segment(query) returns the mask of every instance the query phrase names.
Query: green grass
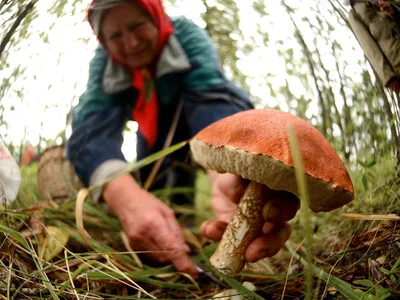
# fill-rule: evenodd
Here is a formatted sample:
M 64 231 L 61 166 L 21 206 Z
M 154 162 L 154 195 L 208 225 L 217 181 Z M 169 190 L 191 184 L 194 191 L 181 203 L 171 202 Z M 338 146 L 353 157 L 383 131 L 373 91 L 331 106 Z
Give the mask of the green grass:
M 204 278 L 197 282 L 174 271 L 173 266 L 155 266 L 141 257 L 133 256 L 125 247 L 120 236 L 121 228 L 117 219 L 100 205 L 96 205 L 86 202 L 83 207 L 85 228 L 93 239 L 89 239 L 90 248 L 83 240 L 76 227 L 74 200 L 60 206 L 42 205 L 38 194 L 36 178 L 37 165 L 21 169 L 23 180 L 18 198 L 11 209 L 0 211 L 0 294 L 12 300 L 24 295 L 29 299 L 47 298 L 60 299 L 87 295 L 106 298 L 131 299 L 156 297 L 160 299 L 209 298 L 222 290 L 217 284 Z M 329 296 L 333 299 L 359 298 L 364 299 L 383 299 L 392 292 L 400 289 L 400 237 L 394 223 L 384 223 L 377 221 L 357 221 L 339 218 L 342 213 L 370 213 L 381 214 L 398 213 L 400 209 L 400 184 L 392 159 L 383 157 L 373 163 L 358 163 L 351 172 L 357 196 L 352 203 L 333 212 L 320 214 L 312 214 L 308 222 L 313 225 L 312 245 L 307 245 L 312 253 L 314 298 Z M 301 245 L 304 240 L 303 226 L 300 221 L 302 216 L 300 212 L 291 222 L 293 229 L 288 247 L 292 249 L 292 253 L 286 251 L 283 260 L 273 260 L 273 266 L 277 273 L 256 273 L 246 270 L 237 279 L 227 282 L 234 287 L 247 279 L 256 285 L 256 293 L 261 297 L 275 297 L 304 298 L 305 288 L 304 282 L 306 265 L 299 255 L 305 257 L 305 252 Z M 210 182 L 205 172 L 199 170 L 196 181 L 194 209 L 180 210 L 180 214 L 196 216 L 198 226 L 191 228 L 193 239 L 204 247 L 209 244 L 199 235 L 199 226 L 204 219 L 213 217 L 210 202 Z M 40 229 L 41 224 L 63 228 L 70 239 L 64 248 L 49 261 L 43 261 L 40 257 L 39 247 L 45 247 L 46 230 Z M 201 253 L 193 253 L 193 257 L 210 256 L 216 244 L 212 244 Z M 288 267 L 303 262 L 304 267 L 297 266 L 297 271 L 287 273 Z M 157 191 L 164 195 L 185 190 Z M 32 231 L 35 226 L 39 228 L 35 235 Z M 368 276 L 373 268 L 375 277 Z M 363 236 L 369 231 L 373 232 L 371 236 Z
M 21 179 L 22 177 L 19 193 L 15 203 L 14 202 L 14 207 L 26 207 L 34 204 L 39 202 L 40 198 L 38 189 L 37 180 L 36 173 L 37 175 L 37 168 L 38 166 L 36 162 L 28 166 L 21 167 Z
M 199 170 L 197 173 L 195 187 L 195 207 L 196 211 L 201 212 L 205 217 L 209 219 L 214 218 L 214 215 L 212 211 L 211 202 L 211 182 L 209 178 L 206 173 L 206 172 Z
M 340 215 L 346 213 L 371 214 L 400 214 L 400 177 L 396 175 L 397 171 L 394 162 L 395 160 L 389 157 L 383 157 L 376 163 L 368 167 L 357 164 L 353 170 L 349 168 L 355 191 L 355 197 L 353 201 L 347 205 L 331 212 L 325 213 L 313 214 L 311 222 L 315 224 L 314 233 L 321 240 L 327 238 L 333 234 L 334 237 L 339 236 L 342 238 L 350 238 L 355 231 L 359 232 L 367 230 L 376 226 L 377 222 L 365 221 L 354 221 L 340 218 Z M 296 228 L 299 226 L 299 214 L 292 224 Z M 292 238 L 298 242 L 300 242 L 296 235 L 296 230 L 293 233 Z

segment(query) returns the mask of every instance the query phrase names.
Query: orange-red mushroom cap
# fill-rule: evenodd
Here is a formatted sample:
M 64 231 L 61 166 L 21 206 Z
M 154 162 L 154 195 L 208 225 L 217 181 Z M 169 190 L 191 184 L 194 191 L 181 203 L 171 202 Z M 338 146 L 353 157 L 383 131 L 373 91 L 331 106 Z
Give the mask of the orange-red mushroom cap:
M 269 109 L 258 110 L 254 109 L 238 113 L 215 122 L 198 133 L 190 142 L 191 150 L 195 161 L 207 169 L 212 169 L 222 173 L 228 172 L 266 185 L 275 190 L 284 190 L 299 196 L 295 174 L 295 170 L 288 137 L 288 126 L 291 125 L 297 138 L 307 184 L 309 192 L 309 207 L 316 212 L 333 210 L 350 202 L 354 196 L 354 190 L 351 179 L 345 166 L 333 147 L 321 133 L 310 123 L 300 118 L 285 112 Z

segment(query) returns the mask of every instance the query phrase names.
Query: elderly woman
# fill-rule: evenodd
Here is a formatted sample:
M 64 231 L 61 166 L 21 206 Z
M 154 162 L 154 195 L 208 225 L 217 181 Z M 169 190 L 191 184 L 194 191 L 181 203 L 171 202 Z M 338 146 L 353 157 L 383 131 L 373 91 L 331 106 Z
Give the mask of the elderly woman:
M 97 0 L 92 3 L 88 14 L 90 23 L 100 43 L 91 62 L 87 89 L 80 99 L 79 105 L 73 110 L 73 133 L 68 143 L 68 157 L 75 166 L 78 174 L 86 185 L 95 185 L 128 165 L 121 151 L 123 127 L 129 118 L 139 123 L 137 151 L 138 160 L 162 149 L 174 119 L 178 119 L 177 127 L 173 134 L 172 144 L 188 139 L 213 122 L 227 116 L 253 107 L 246 94 L 227 79 L 220 67 L 216 53 L 205 31 L 183 17 L 169 18 L 164 11 L 160 0 L 141 0 L 133 1 L 111 0 Z M 145 180 L 149 175 L 151 167 L 140 169 L 140 179 L 127 174 L 121 176 L 106 185 L 99 195 L 117 215 L 135 250 L 148 250 L 153 258 L 161 262 L 172 262 L 178 270 L 196 276 L 196 268 L 188 256 L 189 247 L 185 243 L 182 230 L 172 210 L 149 192 L 141 187 L 139 180 Z M 274 223 L 265 226 L 265 232 L 249 246 L 245 259 L 252 262 L 267 256 L 273 256 L 290 236 L 290 226 L 285 222 L 295 216 L 299 204 L 296 198 L 282 198 L 277 196 L 275 200 L 268 202 L 265 207 L 265 220 Z M 212 182 L 212 204 L 217 219 L 202 223 L 202 233 L 211 240 L 219 241 L 247 183 L 231 174 L 220 174 L 209 172 Z M 184 169 L 171 169 L 175 161 L 183 162 L 187 160 L 188 148 L 172 153 L 165 159 L 160 171 L 170 175 L 156 181 L 151 188 L 159 188 L 172 181 L 172 186 L 186 186 L 193 184 L 192 175 Z M 176 199 L 178 205 L 186 200 Z

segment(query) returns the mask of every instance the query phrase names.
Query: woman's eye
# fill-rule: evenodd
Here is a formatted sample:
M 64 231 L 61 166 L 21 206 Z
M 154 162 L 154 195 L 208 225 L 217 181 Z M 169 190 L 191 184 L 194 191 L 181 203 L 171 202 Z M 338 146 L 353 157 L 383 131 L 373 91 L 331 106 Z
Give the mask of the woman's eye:
M 121 37 L 123 35 L 120 33 L 117 33 L 110 35 L 108 39 L 111 40 L 116 39 Z
M 137 29 L 146 23 L 147 22 L 139 22 L 141 23 L 134 24 L 129 26 L 128 29 L 131 31 L 133 31 Z

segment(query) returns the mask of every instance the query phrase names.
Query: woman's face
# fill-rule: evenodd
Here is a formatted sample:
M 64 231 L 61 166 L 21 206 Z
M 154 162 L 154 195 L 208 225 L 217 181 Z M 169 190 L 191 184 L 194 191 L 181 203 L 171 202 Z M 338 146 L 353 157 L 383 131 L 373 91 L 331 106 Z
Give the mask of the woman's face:
M 110 54 L 119 62 L 133 69 L 145 67 L 151 63 L 157 54 L 157 46 L 158 30 L 150 16 L 137 4 L 133 3 L 124 3 L 109 10 L 105 15 L 102 22 L 101 31 L 101 35 L 104 45 Z

